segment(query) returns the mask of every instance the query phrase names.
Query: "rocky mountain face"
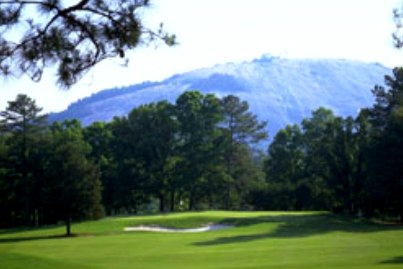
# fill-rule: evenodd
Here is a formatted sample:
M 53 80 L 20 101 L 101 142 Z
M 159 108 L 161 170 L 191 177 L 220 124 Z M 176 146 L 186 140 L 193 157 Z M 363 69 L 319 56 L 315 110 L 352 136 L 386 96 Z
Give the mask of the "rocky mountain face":
M 126 115 L 132 109 L 140 105 L 165 99 L 172 102 L 183 92 L 189 90 L 198 90 L 203 93 L 213 93 L 219 97 L 233 94 L 248 102 L 253 113 L 257 114 L 259 119 L 267 121 L 270 137 L 274 136 L 278 129 L 283 128 L 288 124 L 299 123 L 305 117 L 309 117 L 312 111 L 322 106 L 333 110 L 336 115 L 345 116 L 356 116 L 360 109 L 371 106 L 374 100 L 371 90 L 376 85 L 382 85 L 386 74 L 390 74 L 391 70 L 379 64 L 371 64 L 354 61 L 342 60 L 286 59 L 266 56 L 249 62 L 223 64 L 176 75 L 159 82 L 147 82 L 127 87 L 105 90 L 70 105 L 67 110 L 50 116 L 51 120 L 60 120 L 76 118 L 82 121 L 83 125 L 88 125 L 95 121 L 110 121 L 113 117 Z

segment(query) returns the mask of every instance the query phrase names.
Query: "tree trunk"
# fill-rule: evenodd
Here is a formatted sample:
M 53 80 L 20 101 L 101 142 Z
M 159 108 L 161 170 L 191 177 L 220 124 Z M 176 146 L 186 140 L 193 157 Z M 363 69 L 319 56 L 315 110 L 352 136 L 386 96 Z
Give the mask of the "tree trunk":
M 209 210 L 213 210 L 214 209 L 213 206 L 214 208 L 213 196 L 211 192 L 208 194 L 208 204 Z
M 231 193 L 231 184 L 232 183 L 228 182 L 226 187 L 225 200 L 225 210 L 230 210 L 232 206 L 232 203 L 231 198 L 232 200 Z
M 173 191 L 171 191 L 170 196 L 170 212 L 174 212 L 175 210 L 175 192 Z
M 163 213 L 165 209 L 165 199 L 164 195 L 160 193 L 159 196 L 159 209 L 160 213 Z
M 71 236 L 71 219 L 69 215 L 66 219 L 66 236 Z
M 192 192 L 190 192 L 189 197 L 189 204 L 188 209 L 189 211 L 193 211 L 194 209 L 194 196 Z

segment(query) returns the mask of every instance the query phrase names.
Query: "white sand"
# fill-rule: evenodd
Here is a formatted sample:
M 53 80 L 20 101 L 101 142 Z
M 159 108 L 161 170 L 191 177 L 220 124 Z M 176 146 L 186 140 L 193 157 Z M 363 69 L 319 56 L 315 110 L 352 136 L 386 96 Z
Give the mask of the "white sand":
M 156 232 L 177 233 L 195 233 L 211 231 L 216 230 L 232 228 L 234 226 L 219 224 L 210 224 L 212 225 L 207 225 L 202 227 L 196 228 L 185 229 L 175 228 L 171 228 L 155 226 L 144 226 L 128 227 L 124 228 L 124 231 L 141 231 Z

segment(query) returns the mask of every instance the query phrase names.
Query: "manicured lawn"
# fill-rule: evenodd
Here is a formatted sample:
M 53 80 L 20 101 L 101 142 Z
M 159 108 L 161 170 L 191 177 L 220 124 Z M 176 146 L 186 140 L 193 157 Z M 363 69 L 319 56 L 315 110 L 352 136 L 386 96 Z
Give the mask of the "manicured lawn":
M 69 238 L 62 237 L 65 227 L 52 227 L 36 230 L 0 230 L 0 269 L 34 268 L 69 269 L 112 268 L 110 269 L 137 268 L 143 269 L 160 268 L 307 268 L 311 269 L 320 268 L 360 268 L 364 269 L 403 268 L 403 226 L 374 224 L 368 221 L 351 219 L 326 213 L 264 212 L 245 213 L 235 212 L 200 212 L 138 217 L 107 218 L 99 221 L 87 222 L 73 225 L 72 230 L 77 236 Z M 157 224 L 170 227 L 194 227 L 211 222 L 230 224 L 236 226 L 230 229 L 191 234 L 173 233 L 123 232 L 123 227 L 144 224 Z

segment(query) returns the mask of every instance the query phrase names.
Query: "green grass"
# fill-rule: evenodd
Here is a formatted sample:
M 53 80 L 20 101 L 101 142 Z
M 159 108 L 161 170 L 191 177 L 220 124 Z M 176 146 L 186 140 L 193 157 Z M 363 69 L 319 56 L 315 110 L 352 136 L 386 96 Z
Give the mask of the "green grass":
M 64 227 L 51 227 L 34 230 L 0 230 L 0 269 L 39 268 L 63 269 L 122 268 L 139 268 L 143 269 L 160 268 L 305 268 L 313 269 L 318 268 L 360 268 L 364 269 L 403 268 L 403 227 L 396 225 L 384 225 L 325 213 L 265 212 L 244 213 L 238 212 L 201 212 L 135 217 L 107 218 L 99 221 L 85 222 L 73 225 L 73 231 L 77 236 L 67 238 L 63 237 Z M 232 224 L 234 228 L 195 234 L 134 232 L 123 232 L 124 227 L 145 224 L 155 224 L 171 227 L 196 227 L 210 222 Z

